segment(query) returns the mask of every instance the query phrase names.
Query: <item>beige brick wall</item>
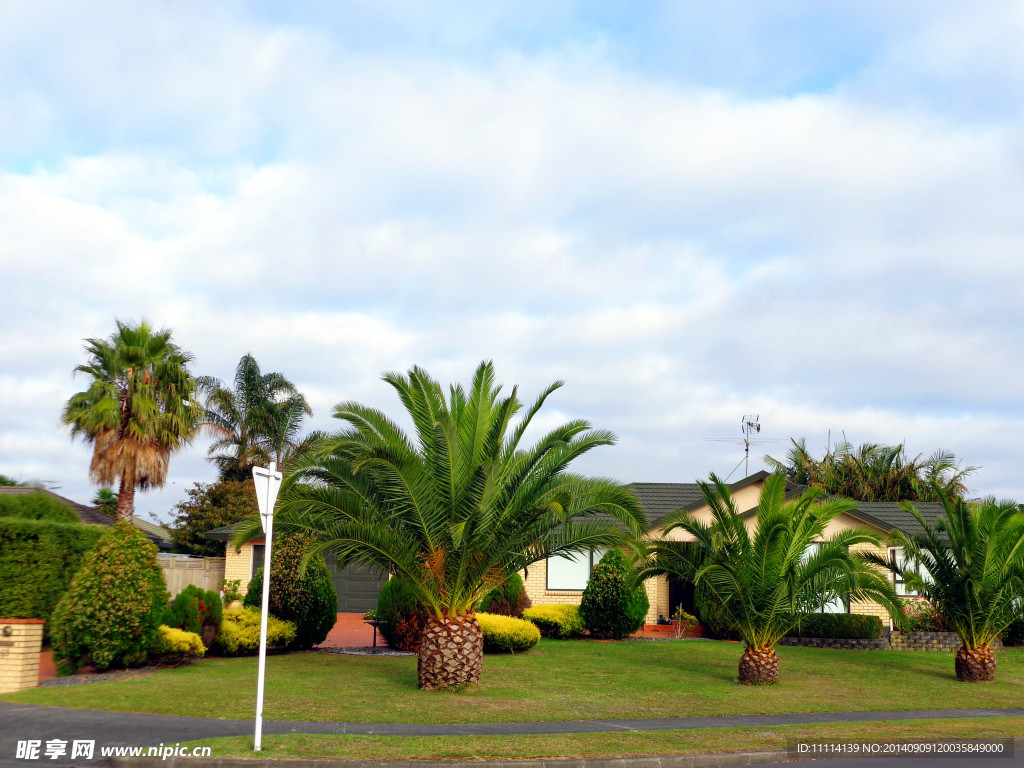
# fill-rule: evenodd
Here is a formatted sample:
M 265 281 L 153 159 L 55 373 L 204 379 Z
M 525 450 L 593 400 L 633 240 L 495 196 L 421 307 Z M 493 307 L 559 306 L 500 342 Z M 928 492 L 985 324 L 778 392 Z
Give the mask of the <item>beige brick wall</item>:
M 547 590 L 547 560 L 542 560 L 530 566 L 526 573 L 520 572 L 526 593 L 533 605 L 558 604 L 580 605 L 582 597 L 582 590 Z M 644 585 L 651 606 L 644 623 L 655 623 L 659 613 L 668 617 L 668 585 L 666 577 L 659 577 L 645 581 Z
M 868 601 L 852 600 L 850 607 L 850 612 L 854 614 L 878 616 L 883 621 L 883 626 L 888 627 L 890 618 L 888 613 L 884 607 L 872 601 Z M 882 557 L 887 557 L 887 548 L 884 546 L 876 546 L 865 543 L 863 544 L 855 545 L 851 547 L 851 552 L 870 552 Z
M 0 619 L 0 693 L 12 692 L 34 687 L 38 684 L 39 664 L 44 625 L 42 621 L 19 619 Z M 4 637 L 2 633 L 4 627 L 11 627 L 11 634 Z
M 244 594 L 248 588 L 248 584 L 252 577 L 252 552 L 254 544 L 263 544 L 263 539 L 248 542 L 242 546 L 240 550 L 237 550 L 229 544 L 226 549 L 224 580 L 240 580 L 240 591 Z

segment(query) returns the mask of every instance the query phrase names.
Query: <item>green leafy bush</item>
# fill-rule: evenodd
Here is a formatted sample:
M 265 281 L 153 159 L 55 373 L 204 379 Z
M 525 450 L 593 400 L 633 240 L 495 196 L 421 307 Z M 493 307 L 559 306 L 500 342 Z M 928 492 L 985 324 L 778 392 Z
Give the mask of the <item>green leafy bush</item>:
M 705 637 L 723 640 L 740 640 L 740 635 L 733 621 L 719 600 L 707 590 L 698 588 L 696 594 L 696 610 Z
M 86 553 L 91 550 L 109 529 L 105 527 L 0 516 L 0 617 L 31 618 L 48 620 L 79 569 Z
M 80 523 L 79 517 L 72 507 L 46 492 L 41 491 L 32 493 L 13 495 L 0 495 L 0 518 L 15 518 L 35 520 L 45 520 L 57 523 Z
M 377 619 L 383 622 L 378 628 L 391 647 L 401 650 L 413 652 L 418 651 L 421 634 L 427 618 L 426 613 L 419 604 L 414 593 L 405 580 L 400 577 L 394 577 L 384 584 L 378 597 L 377 610 Z
M 619 549 L 611 549 L 602 558 L 591 574 L 581 599 L 580 614 L 592 637 L 621 639 L 640 629 L 649 608 L 649 600 L 643 585 L 630 586 L 632 569 L 624 554 Z
M 478 611 L 485 612 L 490 614 L 521 617 L 524 610 L 531 606 L 531 602 L 525 591 L 522 580 L 518 573 L 514 573 L 508 579 L 505 585 L 496 588 L 483 597 L 478 607 Z
M 198 634 L 173 627 L 162 625 L 158 627 L 158 633 L 149 652 L 149 660 L 151 664 L 173 665 L 201 657 L 205 654 L 206 648 Z
M 523 611 L 522 617 L 537 626 L 542 636 L 563 639 L 579 637 L 585 631 L 586 627 L 580 615 L 579 607 L 574 605 L 551 604 L 533 606 Z
M 220 597 L 216 592 L 205 590 L 190 584 L 173 599 L 164 616 L 164 624 L 199 635 L 204 645 L 210 647 L 215 641 L 222 619 L 223 606 Z
M 539 643 L 541 636 L 537 627 L 529 621 L 509 616 L 477 612 L 476 617 L 482 631 L 484 653 L 514 653 L 526 651 L 533 648 Z
M 214 651 L 223 656 L 237 656 L 252 655 L 259 652 L 261 614 L 258 609 L 249 607 L 236 610 L 226 610 L 223 614 L 223 618 Z M 296 625 L 292 622 L 279 619 L 272 615 L 268 617 L 267 642 L 268 649 L 282 650 L 288 648 L 296 641 Z
M 143 664 L 156 637 L 167 603 L 168 596 L 162 572 L 156 560 L 157 549 L 141 531 L 126 521 L 118 521 L 87 556 L 55 610 L 52 618 L 51 643 L 55 659 L 65 659 L 74 667 L 92 665 L 99 670 Z
M 882 636 L 883 626 L 879 617 L 853 614 L 840 614 L 810 613 L 801 615 L 798 625 L 788 632 L 786 636 L 797 637 L 839 639 L 875 639 Z
M 236 523 L 258 513 L 254 484 L 250 476 L 245 480 L 221 480 L 210 484 L 196 483 L 193 488 L 187 489 L 188 499 L 175 505 L 176 516 L 170 529 L 176 552 L 200 556 L 224 557 L 226 546 L 224 542 L 207 540 L 203 535 L 208 531 Z
M 310 559 L 304 574 L 300 573 L 300 563 L 308 541 L 300 536 L 283 536 L 273 542 L 271 558 L 271 576 L 269 606 L 271 615 L 294 623 L 296 627 L 295 648 L 310 648 L 324 640 L 337 620 L 337 596 L 325 558 L 321 554 Z M 243 602 L 246 607 L 262 607 L 263 568 L 259 568 L 250 582 L 248 592 Z

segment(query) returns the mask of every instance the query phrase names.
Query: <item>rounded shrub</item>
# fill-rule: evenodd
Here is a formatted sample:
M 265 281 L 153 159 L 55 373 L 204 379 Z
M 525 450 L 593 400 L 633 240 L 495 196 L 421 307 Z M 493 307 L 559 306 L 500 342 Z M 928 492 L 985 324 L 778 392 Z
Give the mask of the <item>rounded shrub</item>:
M 592 572 L 582 596 L 580 614 L 591 636 L 598 638 L 621 639 L 640 629 L 649 608 L 649 599 L 642 585 L 630 586 L 632 570 L 631 565 L 621 551 L 613 548 L 606 553 Z
M 421 635 L 428 616 L 419 604 L 415 595 L 405 579 L 401 577 L 393 577 L 384 584 L 378 597 L 376 619 L 383 622 L 378 628 L 390 646 L 399 650 L 414 652 L 418 651 Z
M 223 618 L 214 651 L 223 656 L 241 656 L 255 654 L 259 652 L 261 613 L 258 609 L 250 607 L 237 610 L 224 610 Z M 283 650 L 295 643 L 296 633 L 296 626 L 293 622 L 281 620 L 272 615 L 268 617 L 267 642 L 268 649 Z
M 175 597 L 164 616 L 164 622 L 167 626 L 177 628 L 200 636 L 204 645 L 210 647 L 215 641 L 222 619 L 223 606 L 219 594 L 210 590 L 203 590 L 197 586 L 190 584 Z
M 580 615 L 579 607 L 574 605 L 554 604 L 533 606 L 523 611 L 522 618 L 529 621 L 537 626 L 542 636 L 563 639 L 579 637 L 585 631 L 586 627 Z
M 505 584 L 490 591 L 481 601 L 478 607 L 478 611 L 499 615 L 521 617 L 524 610 L 531 606 L 531 602 L 525 591 L 522 579 L 517 572 L 509 576 Z
M 539 642 L 541 637 L 539 629 L 535 625 L 528 621 L 509 616 L 477 612 L 476 617 L 483 635 L 483 647 L 485 653 L 516 653 L 533 649 Z
M 168 595 L 162 572 L 156 560 L 157 549 L 139 529 L 125 521 L 118 521 L 85 557 L 82 566 L 54 611 L 51 630 L 51 643 L 56 660 L 66 660 L 61 668 L 65 670 L 90 665 L 99 670 L 143 664 L 155 639 L 167 604 Z
M 207 647 L 203 644 L 199 634 L 166 625 L 160 625 L 155 640 L 149 651 L 149 663 L 168 665 L 178 664 L 204 656 Z
M 271 558 L 271 577 L 269 601 L 270 615 L 295 623 L 296 631 L 295 648 L 309 648 L 323 641 L 337 620 L 337 597 L 325 559 L 321 554 L 309 559 L 304 575 L 299 566 L 309 540 L 301 536 L 283 536 L 273 542 Z M 263 569 L 259 567 L 250 583 L 244 602 L 244 606 L 260 608 L 262 604 Z

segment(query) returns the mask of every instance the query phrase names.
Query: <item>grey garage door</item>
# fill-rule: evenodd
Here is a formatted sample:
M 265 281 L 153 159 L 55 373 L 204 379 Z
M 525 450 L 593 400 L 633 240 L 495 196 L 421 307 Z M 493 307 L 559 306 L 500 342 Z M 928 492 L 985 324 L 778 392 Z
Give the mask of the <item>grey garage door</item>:
M 350 565 L 339 569 L 336 557 L 332 554 L 327 554 L 326 558 L 338 599 L 338 611 L 363 613 L 375 608 L 380 590 L 387 578 L 374 569 Z

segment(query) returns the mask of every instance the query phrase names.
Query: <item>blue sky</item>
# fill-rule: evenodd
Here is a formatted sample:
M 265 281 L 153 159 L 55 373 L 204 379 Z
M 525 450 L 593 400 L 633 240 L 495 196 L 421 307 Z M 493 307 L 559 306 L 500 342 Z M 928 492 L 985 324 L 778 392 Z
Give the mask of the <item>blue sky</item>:
M 4 5 L 0 12 L 0 251 L 6 295 L 0 322 L 0 474 L 54 481 L 72 499 L 90 498 L 87 446 L 72 443 L 59 424 L 60 405 L 84 382 L 71 377 L 86 337 L 109 335 L 115 317 L 168 326 L 196 357 L 196 372 L 228 378 L 244 352 L 292 378 L 314 402 L 313 427 L 330 428 L 332 405 L 351 398 L 396 409 L 379 373 L 421 364 L 442 380 L 467 379 L 480 359 L 495 359 L 500 379 L 530 395 L 555 378 L 567 380 L 546 417 L 550 423 L 579 416 L 618 433 L 620 444 L 587 457 L 583 470 L 629 481 L 686 481 L 735 468 L 741 447 L 704 438 L 739 436 L 740 415 L 760 412 L 764 438 L 804 437 L 820 453 L 828 440 L 906 442 L 912 455 L 943 448 L 980 467 L 971 491 L 1024 499 L 1021 407 L 1024 126 L 1024 3 L 728 3 L 359 3 L 41 2 Z M 140 512 L 164 516 L 192 483 L 214 479 L 202 441 L 173 459 L 169 487 L 137 497 Z

